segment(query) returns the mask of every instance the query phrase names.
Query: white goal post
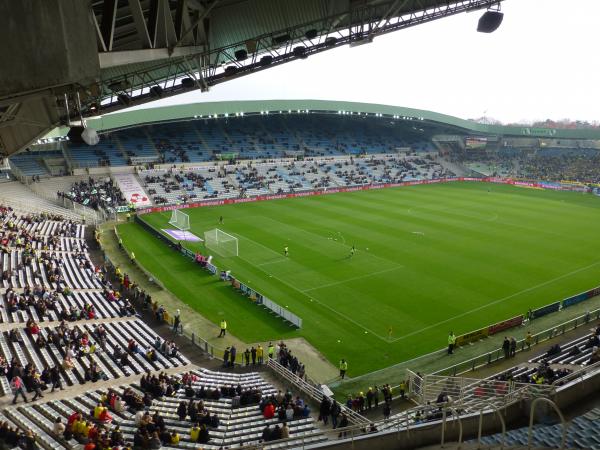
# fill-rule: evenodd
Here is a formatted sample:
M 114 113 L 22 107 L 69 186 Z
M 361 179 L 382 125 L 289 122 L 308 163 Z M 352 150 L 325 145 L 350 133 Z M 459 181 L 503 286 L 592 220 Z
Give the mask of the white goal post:
M 215 228 L 204 232 L 204 236 L 205 246 L 221 256 L 227 257 L 232 256 L 238 256 L 238 239 L 235 237 L 219 229 Z
M 189 216 L 178 209 L 172 211 L 172 214 L 170 219 L 169 224 L 180 230 L 184 231 L 188 231 L 190 229 L 190 225 Z

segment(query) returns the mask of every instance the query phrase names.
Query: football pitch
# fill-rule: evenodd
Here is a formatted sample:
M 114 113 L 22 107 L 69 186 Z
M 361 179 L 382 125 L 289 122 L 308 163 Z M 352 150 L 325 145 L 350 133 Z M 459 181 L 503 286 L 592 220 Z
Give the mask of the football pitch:
M 119 232 L 127 249 L 134 251 L 138 261 L 178 297 L 214 323 L 226 317 L 230 332 L 248 343 L 303 336 L 335 365 L 341 357 L 349 360 L 349 375 L 356 376 L 443 348 L 450 329 L 460 335 L 599 285 L 600 273 L 600 199 L 592 195 L 546 191 L 483 183 L 454 182 L 192 209 L 183 210 L 190 216 L 191 232 L 200 237 L 209 229 L 219 228 L 239 239 L 239 257 L 215 257 L 216 266 L 230 271 L 238 279 L 303 318 L 303 329 L 294 329 L 234 291 L 231 286 L 201 270 L 197 265 L 171 249 L 137 223 L 119 225 Z M 141 218 L 157 229 L 169 228 L 170 212 L 145 215 Z M 202 243 L 188 242 L 185 247 L 207 253 Z M 350 257 L 350 247 L 356 246 L 356 253 Z M 218 225 L 219 216 L 224 217 L 224 224 Z M 282 254 L 287 245 L 290 256 Z

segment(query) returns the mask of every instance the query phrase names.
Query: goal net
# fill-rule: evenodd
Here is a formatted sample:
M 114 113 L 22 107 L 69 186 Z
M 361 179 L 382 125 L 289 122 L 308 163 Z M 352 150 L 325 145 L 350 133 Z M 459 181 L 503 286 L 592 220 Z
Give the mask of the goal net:
M 181 211 L 176 209 L 172 211 L 171 217 L 169 221 L 169 224 L 180 230 L 185 231 L 189 230 L 190 228 L 189 216 Z
M 234 256 L 238 256 L 238 239 L 235 237 L 219 229 L 214 229 L 204 232 L 204 238 L 206 247 L 210 249 L 219 255 L 225 257 Z

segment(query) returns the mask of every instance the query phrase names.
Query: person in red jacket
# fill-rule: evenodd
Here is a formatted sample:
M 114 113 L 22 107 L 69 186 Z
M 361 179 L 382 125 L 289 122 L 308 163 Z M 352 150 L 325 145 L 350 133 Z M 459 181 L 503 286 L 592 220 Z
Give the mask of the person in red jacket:
M 275 413 L 275 407 L 272 403 L 268 403 L 265 407 L 263 414 L 265 419 L 270 419 L 274 417 Z

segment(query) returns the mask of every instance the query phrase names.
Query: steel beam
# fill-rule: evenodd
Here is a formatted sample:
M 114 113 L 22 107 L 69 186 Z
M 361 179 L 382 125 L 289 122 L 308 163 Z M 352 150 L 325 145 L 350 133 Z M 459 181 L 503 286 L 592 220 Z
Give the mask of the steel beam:
M 200 46 L 188 46 L 175 48 L 171 54 L 169 48 L 161 48 L 134 50 L 103 52 L 99 53 L 100 68 L 103 69 L 130 64 L 149 62 L 153 61 L 157 62 L 163 59 L 202 54 L 207 49 L 202 45 Z
M 108 51 L 112 50 L 114 35 L 115 23 L 117 8 L 118 0 L 105 0 L 103 5 L 102 20 L 100 25 L 100 29 L 104 45 Z
M 206 9 L 202 12 L 182 34 L 174 45 L 171 46 L 171 50 L 180 45 L 189 34 L 191 32 L 205 19 L 213 8 L 218 4 L 220 0 L 213 0 L 210 5 L 208 5 Z
M 129 9 L 131 13 L 137 33 L 139 39 L 141 43 L 142 48 L 152 48 L 152 44 L 144 16 L 143 11 L 140 0 L 129 0 Z
M 157 37 L 159 18 L 159 12 L 160 0 L 150 0 L 150 6 L 148 16 L 148 24 L 147 28 L 149 33 L 150 39 L 150 48 L 155 48 L 157 41 Z

